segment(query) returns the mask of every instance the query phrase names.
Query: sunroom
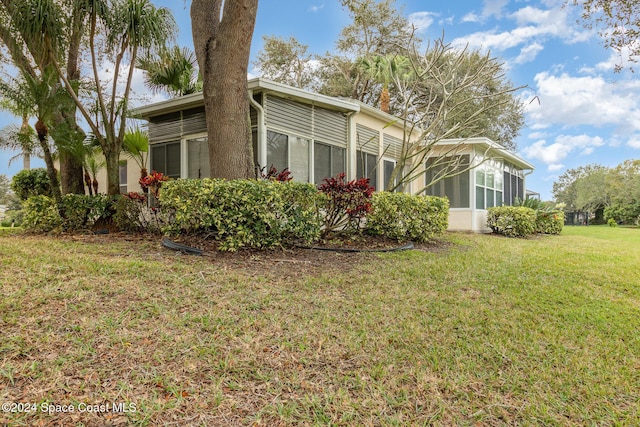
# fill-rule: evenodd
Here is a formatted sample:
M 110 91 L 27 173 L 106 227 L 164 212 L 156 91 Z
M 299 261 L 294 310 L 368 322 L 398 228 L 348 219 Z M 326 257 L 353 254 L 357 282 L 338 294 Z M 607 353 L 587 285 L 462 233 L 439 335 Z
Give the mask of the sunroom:
M 488 208 L 505 205 L 510 206 L 518 199 L 526 199 L 525 177 L 533 171 L 534 166 L 496 143 L 486 138 L 440 140 L 438 144 L 440 150 L 436 149 L 433 156 L 427 159 L 425 167 L 425 194 L 446 197 L 450 200 L 449 230 L 458 231 L 489 232 L 486 223 L 486 213 Z M 450 161 L 443 161 L 439 151 L 450 153 Z M 446 177 L 439 179 L 444 169 Z
M 324 179 L 344 171 L 349 180 L 367 176 L 378 192 L 385 189 L 401 154 L 404 135 L 402 120 L 355 100 L 324 96 L 266 80 L 257 78 L 249 81 L 251 126 L 255 163 L 261 167 L 290 170 L 294 180 L 319 184 Z M 425 175 L 404 188 L 407 192 L 448 197 L 451 203 L 449 229 L 478 232 L 488 231 L 486 224 L 486 208 L 503 204 L 510 205 L 517 197 L 524 198 L 526 173 L 533 170 L 532 165 L 486 138 L 474 138 L 462 140 L 439 140 L 424 165 Z M 207 133 L 202 94 L 198 93 L 165 101 L 140 108 L 137 112 L 140 117 L 147 120 L 150 140 L 149 169 L 161 172 L 172 178 L 209 178 L 209 163 Z M 445 179 L 435 179 L 442 171 L 437 159 L 456 156 L 456 171 L 447 171 Z

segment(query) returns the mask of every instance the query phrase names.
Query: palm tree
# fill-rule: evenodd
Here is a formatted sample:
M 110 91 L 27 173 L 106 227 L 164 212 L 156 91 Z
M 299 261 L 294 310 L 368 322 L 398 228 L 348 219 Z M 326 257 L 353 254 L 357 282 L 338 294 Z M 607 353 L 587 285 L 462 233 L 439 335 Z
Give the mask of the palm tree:
M 57 0 L 36 0 L 26 1 L 0 0 L 0 13 L 12 20 L 0 19 L 0 38 L 9 51 L 13 63 L 20 69 L 34 77 L 43 74 L 50 67 L 56 71 L 56 82 L 62 81 L 72 105 L 58 110 L 60 116 L 68 122 L 68 131 L 77 130 L 74 113 L 77 108 L 101 147 L 106 160 L 108 186 L 107 191 L 111 194 L 119 194 L 119 160 L 124 135 L 126 130 L 132 81 L 138 56 L 162 47 L 175 35 L 175 22 L 168 8 L 155 7 L 150 0 L 78 0 L 61 2 Z M 97 120 L 83 101 L 79 92 L 80 71 L 77 62 L 83 38 L 88 39 L 88 51 L 86 56 L 90 58 L 93 75 L 92 89 L 97 100 L 98 109 Z M 113 75 L 108 89 L 99 72 L 99 61 L 106 56 L 114 62 Z M 74 137 L 74 141 L 82 141 L 83 137 Z
M 35 132 L 29 124 L 29 118 L 35 115 L 34 102 L 28 95 L 28 93 L 23 93 L 28 89 L 24 83 L 10 76 L 6 76 L 6 80 L 0 80 L 0 110 L 4 110 L 22 118 L 22 125 L 18 128 L 14 125 L 9 125 L 0 131 L 0 147 L 22 151 L 19 155 L 23 157 L 23 169 L 30 170 L 30 159 L 35 150 L 37 143 L 35 136 Z
M 20 152 L 9 160 L 9 166 L 15 160 L 21 156 L 23 160 L 23 169 L 28 171 L 31 167 L 31 159 L 33 155 L 37 155 L 36 151 L 38 143 L 34 129 L 29 125 L 28 116 L 24 115 L 22 119 L 22 126 L 12 124 L 0 129 L 0 148 L 4 148 L 12 150 L 19 150 Z
M 136 66 L 145 71 L 145 83 L 147 87 L 155 93 L 163 91 L 167 92 L 170 96 L 181 96 L 202 91 L 202 82 L 201 77 L 198 71 L 197 60 L 194 52 L 186 47 L 173 46 L 174 47 L 160 51 L 156 57 L 149 55 L 138 59 Z
M 77 12 L 90 0 L 79 0 L 72 2 L 60 2 L 56 0 L 33 0 L 20 2 L 0 0 L 0 8 L 3 18 L 0 22 L 0 40 L 11 63 L 17 70 L 21 80 L 29 78 L 33 81 L 47 82 L 49 92 L 56 93 L 57 100 L 56 107 L 47 119 L 47 139 L 51 136 L 58 146 L 60 157 L 60 167 L 64 192 L 83 192 L 81 181 L 81 166 L 80 159 L 68 154 L 61 142 L 73 141 L 77 142 L 82 140 L 81 136 L 70 137 L 72 132 L 82 134 L 82 130 L 77 124 L 75 110 L 72 99 L 67 96 L 63 99 L 62 93 L 57 90 L 60 85 L 58 77 L 51 78 L 56 72 L 50 56 L 69 59 L 65 65 L 69 78 L 78 79 L 77 72 L 84 17 Z M 34 111 L 38 102 L 42 107 L 47 103 L 33 98 L 33 93 L 30 98 L 28 117 L 35 117 Z M 16 115 L 24 117 L 21 113 Z M 69 24 L 67 29 L 64 24 Z
M 148 0 L 111 0 L 108 8 L 92 9 L 91 14 L 90 49 L 99 119 L 95 119 L 91 112 L 80 99 L 76 87 L 61 71 L 58 63 L 52 58 L 67 89 L 102 149 L 106 162 L 108 194 L 119 194 L 119 160 L 126 128 L 133 75 L 138 56 L 161 47 L 175 32 L 175 22 L 168 8 L 157 8 Z M 98 20 L 104 24 L 106 48 L 114 59 L 114 69 L 110 97 L 102 88 L 97 61 L 101 54 L 94 44 L 97 39 Z M 124 89 L 119 95 L 121 71 L 128 65 L 128 70 L 125 78 Z
M 57 172 L 54 165 L 50 139 L 49 125 L 52 121 L 55 113 L 59 108 L 65 95 L 56 82 L 55 74 L 49 69 L 41 76 L 32 76 L 26 73 L 21 74 L 21 79 L 12 78 L 9 82 L 0 82 L 0 92 L 6 101 L 10 101 L 17 111 L 21 112 L 23 117 L 23 125 L 17 138 L 19 144 L 26 147 L 29 152 L 33 151 L 31 144 L 33 134 L 28 126 L 28 115 L 36 116 L 37 121 L 34 127 L 38 145 L 42 150 L 52 190 L 52 194 L 56 201 L 61 201 L 61 192 Z
M 90 195 L 98 195 L 99 185 L 97 178 L 97 174 L 105 165 L 105 160 L 99 160 L 99 157 L 102 157 L 100 150 L 96 148 L 93 149 L 89 149 L 86 156 L 84 161 L 85 177 L 85 182 L 87 186 Z
M 406 80 L 411 77 L 410 61 L 407 57 L 396 55 L 376 55 L 372 57 L 364 57 L 359 59 L 356 63 L 356 67 L 368 78 L 378 83 L 382 84 L 382 89 L 379 102 L 380 109 L 385 113 L 389 113 L 390 109 L 390 96 L 388 88 L 390 83 L 398 79 Z
M 147 166 L 149 140 L 147 132 L 137 127 L 128 130 L 125 134 L 123 141 L 123 150 L 127 156 L 135 161 L 140 168 L 140 180 L 146 177 L 148 173 Z M 147 188 L 146 187 L 142 189 L 146 192 Z

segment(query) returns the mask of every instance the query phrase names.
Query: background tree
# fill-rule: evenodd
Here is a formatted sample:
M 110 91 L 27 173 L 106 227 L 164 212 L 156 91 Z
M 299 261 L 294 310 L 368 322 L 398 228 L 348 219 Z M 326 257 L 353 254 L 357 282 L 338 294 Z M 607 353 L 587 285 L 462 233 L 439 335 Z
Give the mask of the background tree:
M 55 73 L 55 86 L 63 85 L 67 98 L 57 106 L 52 121 L 46 124 L 59 149 L 63 181 L 68 181 L 67 173 L 63 167 L 85 138 L 84 133 L 77 125 L 76 114 L 80 113 L 101 147 L 106 161 L 109 194 L 119 193 L 119 157 L 125 130 L 135 62 L 139 54 L 165 45 L 167 40 L 175 33 L 175 24 L 168 9 L 157 8 L 148 0 L 71 0 L 63 2 L 55 0 L 29 0 L 18 2 L 11 0 L 0 0 L 2 7 L 1 13 L 6 19 L 1 20 L 0 36 L 10 55 L 11 62 L 23 75 L 42 80 L 42 76 Z M 80 83 L 80 69 L 78 65 L 80 56 L 90 59 L 93 75 L 87 85 Z M 105 80 L 98 70 L 104 57 L 112 61 L 113 79 Z M 81 163 L 79 163 L 79 174 L 72 181 L 81 187 L 78 192 L 84 192 Z M 93 92 L 87 98 L 87 87 Z M 72 143 L 67 147 L 63 143 Z
M 343 0 L 342 4 L 349 12 L 352 22 L 341 31 L 334 53 L 312 58 L 304 50 L 294 49 L 301 44 L 294 39 L 282 42 L 288 46 L 278 49 L 265 49 L 261 51 L 255 64 L 258 68 L 268 69 L 288 62 L 300 64 L 307 72 L 307 80 L 314 82 L 308 88 L 330 96 L 351 97 L 411 121 L 421 118 L 427 120 L 423 125 L 433 127 L 436 122 L 442 127 L 438 133 L 447 132 L 447 138 L 464 138 L 483 135 L 511 150 L 516 150 L 515 141 L 524 124 L 524 107 L 516 95 L 518 89 L 507 79 L 504 64 L 487 54 L 475 51 L 443 49 L 444 40 L 434 41 L 424 54 L 419 48 L 420 40 L 414 37 L 411 25 L 397 8 L 393 0 L 380 1 L 368 0 Z M 267 76 L 282 83 L 292 84 L 291 80 L 275 72 Z M 424 81 L 407 85 L 408 76 Z M 430 105 L 432 118 L 424 110 L 424 105 Z M 456 85 L 455 93 L 441 93 Z M 445 75 L 448 82 L 440 81 Z M 446 97 L 447 105 L 441 105 Z M 437 116 L 446 112 L 446 117 Z
M 611 195 L 608 177 L 610 170 L 604 167 L 591 170 L 589 173 L 583 176 L 575 182 L 576 196 L 575 204 L 580 210 L 584 211 L 595 212 L 599 210 L 603 210 L 611 204 Z
M 0 147 L 13 150 L 19 150 L 19 154 L 10 159 L 9 164 L 17 157 L 23 157 L 23 169 L 28 170 L 31 168 L 31 157 L 36 153 L 37 142 L 34 128 L 29 124 L 29 120 L 34 114 L 34 106 L 33 100 L 25 100 L 24 92 L 29 89 L 25 87 L 21 88 L 16 88 L 11 82 L 18 83 L 15 79 L 7 75 L 0 81 L 0 110 L 8 111 L 22 119 L 21 126 L 11 124 L 0 130 Z
M 204 104 L 207 124 L 210 167 L 211 177 L 232 179 L 237 178 L 251 178 L 256 176 L 251 139 L 247 77 L 251 44 L 257 12 L 258 0 L 225 1 L 221 0 L 192 0 L 191 15 L 194 46 L 203 80 Z
M 390 113 L 390 104 L 391 100 L 389 90 L 389 84 L 396 79 L 407 80 L 415 77 L 411 72 L 409 59 L 404 56 L 386 54 L 388 55 L 377 55 L 370 57 L 363 57 L 356 61 L 356 68 L 363 73 L 364 77 L 382 85 L 378 106 L 384 113 Z
M 477 58 L 474 63 L 473 72 L 460 72 L 468 58 L 466 50 L 454 49 L 442 40 L 437 40 L 431 44 L 421 56 L 415 49 L 408 57 L 410 66 L 409 79 L 405 73 L 397 74 L 393 80 L 400 100 L 401 110 L 398 114 L 404 121 L 404 133 L 402 150 L 386 189 L 390 191 L 406 188 L 408 184 L 424 176 L 424 166 L 429 158 L 429 167 L 440 171 L 428 185 L 432 185 L 445 178 L 465 172 L 474 166 L 475 162 L 461 163 L 463 158 L 459 153 L 464 146 L 464 141 L 442 148 L 437 145 L 443 139 L 456 138 L 464 131 L 465 137 L 482 136 L 487 129 L 482 119 L 490 114 L 491 109 L 502 102 L 503 97 L 510 97 L 518 88 L 504 86 L 492 93 L 486 93 L 476 88 L 489 87 L 498 87 L 503 75 L 499 71 L 502 65 L 488 54 Z
M 618 222 L 631 223 L 637 223 L 640 219 L 640 160 L 628 160 L 613 168 L 609 168 L 599 165 L 588 165 L 568 170 L 554 183 L 553 192 L 556 202 L 566 203 L 566 211 L 588 211 L 596 214 L 596 220 L 604 220 L 613 219 Z
M 579 204 L 578 199 L 579 195 L 576 183 L 583 178 L 593 173 L 595 173 L 607 169 L 603 166 L 595 164 L 591 164 L 589 165 L 581 166 L 576 168 L 570 169 L 563 173 L 553 185 L 552 192 L 556 203 L 565 203 L 565 211 L 581 211 L 584 207 Z
M 630 63 L 636 63 L 640 54 L 640 10 L 637 0 L 567 0 L 567 2 L 582 9 L 581 17 L 584 24 L 588 29 L 597 28 L 606 48 L 610 48 L 621 54 L 626 50 Z M 621 71 L 625 66 L 622 62 L 616 66 L 616 71 Z
M 298 88 L 311 90 L 315 78 L 314 73 L 313 56 L 308 52 L 308 46 L 301 44 L 298 40 L 293 37 L 287 39 L 277 36 L 264 36 L 263 39 L 264 44 L 262 50 L 258 52 L 256 60 L 252 64 L 259 69 L 262 76 L 269 79 Z
M 640 160 L 628 160 L 608 171 L 606 182 L 610 196 L 610 205 L 604 211 L 604 216 L 607 221 L 610 217 L 616 221 L 631 224 L 637 224 L 640 220 Z
M 5 48 L 7 54 L 4 59 L 14 67 L 23 77 L 44 82 L 44 74 L 50 74 L 53 67 L 50 55 L 53 51 L 64 64 L 68 78 L 76 79 L 79 72 L 79 51 L 83 34 L 82 17 L 86 1 L 81 0 L 65 2 L 57 2 L 53 0 L 29 0 L 18 2 L 7 0 L 0 0 L 0 42 Z M 51 130 L 61 128 L 61 132 L 51 132 L 51 136 L 64 135 L 65 139 L 56 141 L 60 158 L 60 168 L 63 192 L 83 193 L 81 160 L 66 150 L 71 140 L 74 144 L 83 139 L 83 132 L 76 122 L 74 103 L 68 98 L 58 104 L 49 126 Z M 69 139 L 72 132 L 80 135 Z M 43 34 L 43 29 L 47 29 L 47 36 Z M 56 82 L 50 82 L 55 86 L 60 85 Z M 58 90 L 52 86 L 52 92 Z
M 2 174 L 0 174 L 0 203 L 1 205 L 5 205 L 8 203 L 11 190 L 11 182 L 7 177 L 6 175 Z
M 348 10 L 352 23 L 343 28 L 336 43 L 335 54 L 328 53 L 318 58 L 319 92 L 331 96 L 351 97 L 371 105 L 377 105 L 384 85 L 364 69 L 358 66 L 358 59 L 372 60 L 376 57 L 391 56 L 407 56 L 421 41 L 415 36 L 410 23 L 396 6 L 395 0 L 342 0 L 342 5 Z
M 446 55 L 441 56 L 438 60 L 443 68 L 453 68 L 448 72 L 462 83 L 471 75 L 479 73 L 483 76 L 472 84 L 460 84 L 465 86 L 464 90 L 458 91 L 455 98 L 449 96 L 449 102 L 457 104 L 465 108 L 455 108 L 455 114 L 449 114 L 444 121 L 444 127 L 457 129 L 451 136 L 457 138 L 465 138 L 477 136 L 484 136 L 512 151 L 517 150 L 516 139 L 524 125 L 524 106 L 520 99 L 515 95 L 519 89 L 507 78 L 504 64 L 497 59 L 491 57 L 490 53 L 482 54 L 478 51 L 470 51 L 464 50 L 462 53 L 451 51 Z M 468 116 L 474 116 L 474 126 L 456 126 Z

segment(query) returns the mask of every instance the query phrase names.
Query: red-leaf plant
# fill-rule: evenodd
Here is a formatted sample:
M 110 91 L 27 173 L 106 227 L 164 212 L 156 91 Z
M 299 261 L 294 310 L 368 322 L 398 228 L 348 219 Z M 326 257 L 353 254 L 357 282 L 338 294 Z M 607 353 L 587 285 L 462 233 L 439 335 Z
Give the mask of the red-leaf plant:
M 324 226 L 323 233 L 326 235 L 332 232 L 338 231 L 353 232 L 360 230 L 361 222 L 372 209 L 371 200 L 372 195 L 375 189 L 369 185 L 369 178 L 363 178 L 346 182 L 345 179 L 345 173 L 341 173 L 336 176 L 331 178 L 325 178 L 322 183 L 318 187 L 319 191 L 327 195 L 326 205 L 324 211 Z
M 265 171 L 266 167 L 260 168 L 259 170 L 261 178 L 265 180 L 272 180 L 282 182 L 286 182 L 290 181 L 294 178 L 288 168 L 283 169 L 282 171 L 278 171 L 276 167 L 272 165 L 266 173 Z

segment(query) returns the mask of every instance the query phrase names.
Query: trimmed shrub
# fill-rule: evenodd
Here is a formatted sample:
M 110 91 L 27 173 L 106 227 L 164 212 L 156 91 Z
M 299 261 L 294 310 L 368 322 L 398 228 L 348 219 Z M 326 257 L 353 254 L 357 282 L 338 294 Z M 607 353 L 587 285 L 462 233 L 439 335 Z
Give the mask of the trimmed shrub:
M 370 234 L 383 236 L 401 241 L 411 240 L 417 242 L 427 242 L 436 235 L 445 231 L 448 225 L 449 203 L 448 199 L 434 196 L 416 196 L 403 193 L 381 192 L 373 194 L 372 205 L 372 212 L 368 215 L 366 229 Z
M 151 225 L 146 214 L 147 210 L 146 205 L 147 198 L 142 193 L 129 192 L 131 193 L 116 198 L 114 202 L 114 212 L 112 219 L 113 223 L 119 230 L 132 232 L 149 231 L 156 231 Z
M 29 197 L 41 195 L 51 197 L 51 188 L 49 179 L 47 175 L 46 169 L 42 168 L 35 168 L 37 169 L 23 170 L 17 173 L 12 179 L 11 187 L 17 197 L 23 201 L 27 200 Z
M 549 234 L 560 234 L 563 228 L 565 219 L 564 212 L 557 210 L 537 210 L 536 213 L 536 230 L 538 233 Z
M 633 201 L 625 204 L 615 203 L 609 206 L 604 209 L 604 219 L 606 220 L 613 219 L 616 223 L 631 224 L 638 224 L 640 220 L 640 201 Z
M 219 250 L 234 251 L 242 247 L 267 248 L 297 241 L 308 243 L 318 239 L 320 232 L 320 222 L 318 212 L 319 197 L 316 188 L 311 184 L 273 181 L 202 179 L 184 179 L 164 183 L 159 195 L 161 210 L 169 219 L 162 231 L 169 234 L 205 234 L 219 241 Z
M 98 225 L 105 225 L 111 222 L 111 218 L 115 212 L 114 202 L 119 196 L 98 195 L 92 196 L 86 195 L 68 194 L 63 196 L 60 211 L 62 215 L 62 226 L 65 231 L 73 231 L 89 229 Z
M 535 233 L 536 229 L 536 211 L 527 207 L 501 206 L 499 207 L 493 207 L 488 209 L 487 218 L 487 225 L 495 233 L 504 235 L 510 237 L 525 237 Z
M 27 230 L 35 232 L 46 232 L 58 229 L 65 231 L 74 231 L 90 229 L 95 226 L 109 224 L 115 211 L 113 196 L 101 195 L 93 196 L 72 194 L 63 195 L 63 199 L 59 207 L 52 198 L 47 196 L 32 196 L 24 202 L 24 216 L 22 226 Z
M 22 227 L 26 230 L 34 232 L 49 232 L 62 226 L 62 219 L 59 214 L 55 201 L 50 197 L 42 195 L 38 195 L 29 198 L 24 202 L 23 207 L 24 212 L 23 217 Z

